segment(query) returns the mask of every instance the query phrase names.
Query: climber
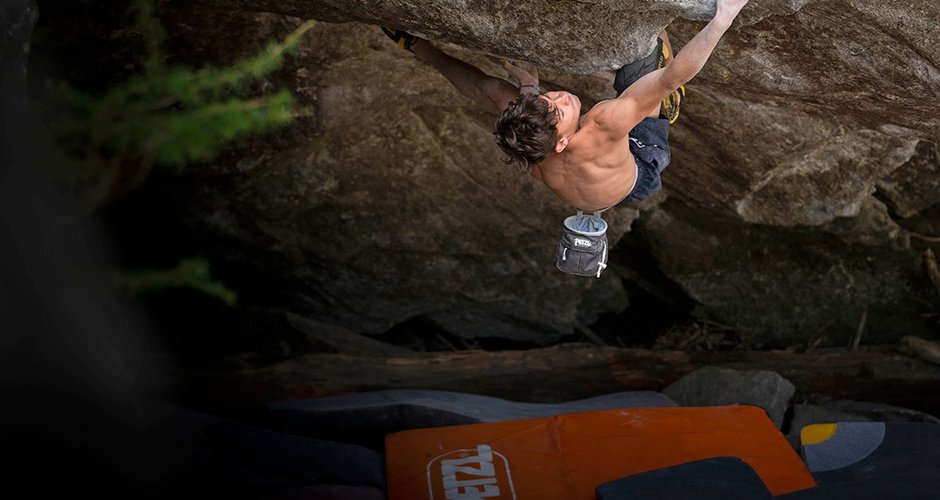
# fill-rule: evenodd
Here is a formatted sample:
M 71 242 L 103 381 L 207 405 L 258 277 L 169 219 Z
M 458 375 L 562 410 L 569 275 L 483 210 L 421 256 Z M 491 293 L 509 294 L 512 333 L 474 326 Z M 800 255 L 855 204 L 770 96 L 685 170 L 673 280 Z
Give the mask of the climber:
M 644 200 L 661 189 L 660 174 L 669 162 L 668 123 L 676 119 L 686 83 L 700 71 L 720 39 L 748 0 L 717 0 L 716 13 L 712 20 L 673 57 L 668 37 L 663 31 L 656 48 L 649 56 L 624 66 L 617 73 L 614 84 L 619 97 L 600 102 L 582 116 L 580 98 L 566 91 L 539 92 L 537 71 L 503 61 L 504 68 L 520 82 L 517 87 L 502 79 L 489 76 L 473 66 L 445 54 L 426 41 L 404 32 L 383 28 L 389 37 L 443 74 L 457 89 L 490 110 L 499 113 L 494 135 L 499 146 L 507 156 L 506 163 L 517 163 L 522 170 L 542 182 L 564 202 L 583 211 L 602 210 L 621 203 Z

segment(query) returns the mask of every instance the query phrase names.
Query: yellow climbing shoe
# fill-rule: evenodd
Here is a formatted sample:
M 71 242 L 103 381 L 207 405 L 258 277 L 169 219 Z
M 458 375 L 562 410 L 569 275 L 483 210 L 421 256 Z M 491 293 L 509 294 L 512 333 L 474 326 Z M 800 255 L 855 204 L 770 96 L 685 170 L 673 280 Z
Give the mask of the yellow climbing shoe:
M 668 119 L 670 125 L 671 124 L 675 123 L 679 117 L 680 105 L 682 99 L 685 95 L 685 90 L 684 86 L 680 86 L 678 89 L 662 101 L 661 118 Z
M 382 26 L 381 28 L 384 33 L 397 44 L 398 44 L 400 48 L 413 52 L 412 48 L 412 44 L 421 39 L 402 30 L 397 30 Z

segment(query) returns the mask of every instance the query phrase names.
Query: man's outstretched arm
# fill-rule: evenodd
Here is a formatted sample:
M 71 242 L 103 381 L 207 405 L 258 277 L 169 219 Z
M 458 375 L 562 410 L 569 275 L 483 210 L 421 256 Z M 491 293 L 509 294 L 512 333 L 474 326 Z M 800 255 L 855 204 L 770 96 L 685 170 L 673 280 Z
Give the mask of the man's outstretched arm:
M 489 76 L 470 64 L 450 56 L 441 51 L 425 40 L 421 40 L 412 45 L 412 50 L 418 58 L 435 68 L 441 73 L 462 93 L 470 97 L 489 110 L 499 114 L 509 103 L 519 95 L 519 89 L 502 79 Z
M 748 0 L 718 0 L 716 14 L 706 27 L 688 42 L 666 67 L 643 76 L 629 87 L 616 99 L 611 101 L 598 111 L 596 119 L 599 125 L 615 137 L 623 137 L 666 97 L 693 78 L 704 66 L 721 37 L 725 33 Z

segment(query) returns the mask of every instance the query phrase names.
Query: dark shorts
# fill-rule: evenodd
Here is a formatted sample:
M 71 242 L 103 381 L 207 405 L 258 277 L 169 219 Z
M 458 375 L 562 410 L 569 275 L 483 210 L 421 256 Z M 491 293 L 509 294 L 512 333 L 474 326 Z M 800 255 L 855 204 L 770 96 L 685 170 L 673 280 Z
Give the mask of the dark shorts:
M 668 120 L 663 118 L 646 118 L 629 132 L 630 151 L 634 157 L 637 167 L 637 179 L 634 188 L 621 202 L 632 202 L 644 200 L 659 192 L 662 188 L 661 173 L 669 164 L 671 157 L 668 142 Z
M 664 118 L 651 118 L 647 117 L 629 132 L 630 151 L 633 155 L 637 166 L 637 180 L 633 190 L 619 203 L 640 201 L 650 197 L 662 189 L 661 174 L 669 163 L 671 156 L 668 143 L 668 120 Z M 614 86 L 618 96 L 627 88 L 642 76 L 663 66 L 662 49 L 663 40 L 658 39 L 656 48 L 648 56 L 623 66 L 615 75 Z

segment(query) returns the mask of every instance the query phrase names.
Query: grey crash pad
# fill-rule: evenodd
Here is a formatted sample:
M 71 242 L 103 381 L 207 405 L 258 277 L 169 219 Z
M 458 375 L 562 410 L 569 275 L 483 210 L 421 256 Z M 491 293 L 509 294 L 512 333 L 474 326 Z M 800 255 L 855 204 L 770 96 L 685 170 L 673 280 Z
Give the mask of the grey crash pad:
M 807 466 L 820 485 L 843 482 L 862 481 L 900 474 L 924 474 L 940 477 L 940 425 L 928 423 L 890 422 L 839 422 L 833 436 L 818 443 L 802 446 L 802 453 Z
M 502 421 L 550 416 L 559 414 L 620 408 L 655 407 L 670 407 L 678 405 L 664 394 L 650 391 L 623 392 L 556 404 L 522 403 L 486 396 L 444 391 L 418 390 L 387 390 L 374 392 L 343 395 L 316 399 L 278 401 L 268 404 L 275 428 L 297 434 L 313 434 L 326 430 L 348 430 L 390 432 L 395 430 Z

